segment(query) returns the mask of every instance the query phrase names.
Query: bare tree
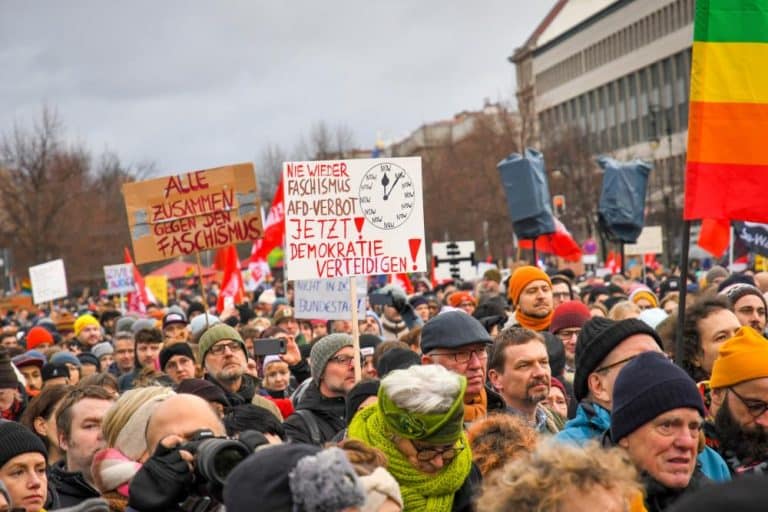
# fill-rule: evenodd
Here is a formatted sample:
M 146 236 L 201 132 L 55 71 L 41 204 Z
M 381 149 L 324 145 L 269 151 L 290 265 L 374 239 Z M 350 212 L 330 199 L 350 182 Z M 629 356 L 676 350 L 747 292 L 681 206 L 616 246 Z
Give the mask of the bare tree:
M 287 161 L 288 157 L 284 150 L 277 144 L 267 144 L 261 151 L 258 160 L 257 174 L 259 185 L 261 201 L 265 206 L 272 201 L 273 197 L 281 176 L 283 162 Z
M 70 284 L 99 282 L 103 279 L 102 265 L 122 262 L 122 247 L 130 244 L 121 191 L 122 184 L 143 174 L 144 170 L 131 171 L 123 167 L 115 155 L 105 154 L 95 164 L 89 152 L 80 145 L 67 145 L 64 141 L 62 126 L 55 112 L 44 107 L 40 120 L 29 131 L 18 126 L 0 139 L 0 238 L 4 247 L 10 248 L 14 256 L 15 272 L 18 276 L 26 274 L 28 267 L 54 258 L 64 258 Z

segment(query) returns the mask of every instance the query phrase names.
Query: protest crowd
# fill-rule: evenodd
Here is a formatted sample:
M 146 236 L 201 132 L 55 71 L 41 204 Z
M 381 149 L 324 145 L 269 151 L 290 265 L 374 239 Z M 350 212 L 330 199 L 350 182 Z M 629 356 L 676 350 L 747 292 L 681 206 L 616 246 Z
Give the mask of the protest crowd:
M 618 273 L 601 278 L 521 263 L 513 266 L 506 279 L 493 267 L 475 281 L 432 282 L 416 273 L 403 287 L 370 277 L 366 310 L 359 315 L 359 354 L 354 347 L 351 321 L 295 317 L 291 282 L 260 286 L 245 303 L 216 308 L 217 283 L 211 281 L 202 294 L 195 283 L 173 289 L 167 307 L 151 303 L 144 313 L 123 313 L 112 296 L 67 298 L 40 309 L 8 311 L 3 319 L 0 368 L 0 510 L 47 511 L 379 511 L 692 511 L 721 510 L 716 503 L 761 503 L 767 494 L 761 480 L 768 467 L 768 348 L 765 336 L 768 272 L 731 273 L 719 266 L 685 275 L 657 270 L 640 282 Z M 676 311 L 682 285 L 687 292 L 682 365 L 674 364 Z M 354 360 L 359 357 L 363 379 L 355 380 Z

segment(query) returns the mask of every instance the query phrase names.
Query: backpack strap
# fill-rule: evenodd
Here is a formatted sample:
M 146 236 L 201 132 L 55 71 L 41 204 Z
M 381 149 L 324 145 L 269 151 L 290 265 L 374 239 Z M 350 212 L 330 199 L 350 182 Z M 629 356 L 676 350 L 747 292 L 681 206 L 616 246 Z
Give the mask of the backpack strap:
M 322 445 L 322 440 L 320 430 L 318 424 L 314 415 L 311 411 L 304 409 L 300 409 L 293 412 L 301 417 L 304 422 L 308 428 L 312 444 L 317 445 Z

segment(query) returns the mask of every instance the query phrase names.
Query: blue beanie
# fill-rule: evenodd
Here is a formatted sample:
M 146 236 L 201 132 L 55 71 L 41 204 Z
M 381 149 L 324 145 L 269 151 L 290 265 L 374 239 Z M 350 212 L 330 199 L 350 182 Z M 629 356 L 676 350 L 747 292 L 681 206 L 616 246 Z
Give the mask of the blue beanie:
M 696 409 L 704 418 L 705 414 L 703 402 L 695 382 L 681 369 L 659 352 L 645 352 L 637 356 L 620 371 L 614 386 L 611 417 L 611 438 L 615 443 L 665 412 L 680 408 Z

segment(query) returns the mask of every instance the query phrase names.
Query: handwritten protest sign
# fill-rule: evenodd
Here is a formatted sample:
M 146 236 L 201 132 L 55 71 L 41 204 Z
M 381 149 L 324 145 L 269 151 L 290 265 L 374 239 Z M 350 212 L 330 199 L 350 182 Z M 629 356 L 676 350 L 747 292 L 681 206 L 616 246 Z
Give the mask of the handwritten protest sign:
M 134 279 L 132 265 L 131 263 L 124 264 L 108 265 L 103 267 L 108 294 L 119 294 L 128 293 L 134 291 Z
M 208 169 L 123 185 L 123 190 L 136 263 L 151 262 L 256 239 L 262 236 L 263 228 L 254 169 L 252 164 L 239 164 L 230 166 Z
M 60 298 L 66 297 L 68 293 L 64 263 L 62 259 L 58 259 L 34 266 L 28 268 L 29 272 L 33 295 L 33 303 L 39 304 L 51 301 Z
M 421 164 L 421 158 L 390 158 L 328 161 L 290 162 L 284 164 L 283 173 L 286 226 L 286 255 L 287 277 L 291 280 L 386 274 L 426 271 Z
M 294 309 L 296 318 L 334 320 L 351 320 L 352 312 L 350 301 L 350 280 L 346 278 L 333 279 L 299 280 L 294 283 Z M 366 307 L 367 284 L 364 276 L 356 278 L 358 310 L 365 311 Z

